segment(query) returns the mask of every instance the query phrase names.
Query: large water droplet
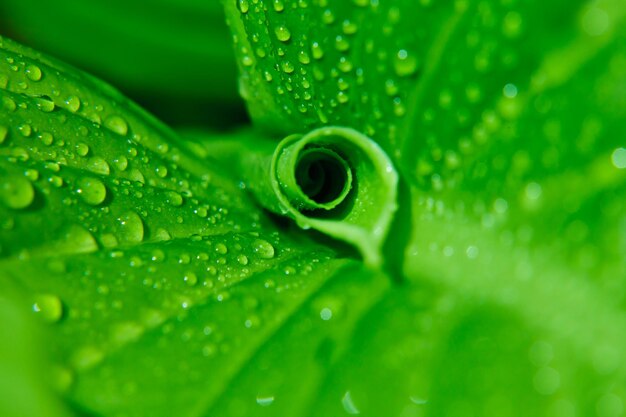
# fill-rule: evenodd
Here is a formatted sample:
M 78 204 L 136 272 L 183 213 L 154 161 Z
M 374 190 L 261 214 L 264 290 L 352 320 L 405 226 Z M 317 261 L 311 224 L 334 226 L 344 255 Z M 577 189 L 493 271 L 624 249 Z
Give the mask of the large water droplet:
M 128 132 L 128 127 L 127 123 L 124 119 L 119 116 L 112 116 L 107 118 L 104 122 L 104 126 L 115 133 L 120 134 L 118 135 L 126 136 Z
M 401 77 L 406 76 L 412 75 L 417 70 L 418 66 L 418 62 L 417 58 L 413 55 L 409 54 L 406 50 L 402 49 L 397 52 L 394 61 L 394 66 L 396 74 Z
M 35 194 L 34 189 L 31 183 L 28 179 L 21 177 L 6 177 L 1 179 L 0 180 L 0 200 L 8 207 L 12 209 L 23 209 L 29 207 L 33 202 Z
M 53 101 L 48 97 L 39 97 L 34 100 L 36 101 L 35 102 L 37 107 L 40 111 L 48 113 L 53 111 L 55 109 L 55 105 Z
M 32 307 L 33 311 L 45 321 L 49 323 L 58 322 L 63 316 L 63 304 L 61 300 L 57 295 L 49 294 L 40 294 L 34 297 L 34 302 Z
M 97 250 L 98 246 L 94 237 L 88 230 L 81 226 L 77 225 L 70 225 L 65 232 L 54 246 L 56 253 L 90 253 Z
M 261 258 L 266 259 L 272 259 L 275 255 L 275 249 L 271 243 L 265 240 L 261 239 L 256 239 L 253 243 L 254 252 Z
M 77 192 L 86 203 L 92 205 L 99 205 L 105 200 L 106 196 L 106 188 L 104 184 L 99 179 L 90 177 L 84 177 L 79 180 L 77 186 L 78 184 Z
M 118 236 L 120 243 L 138 243 L 142 241 L 144 236 L 144 227 L 142 219 L 140 218 L 138 214 L 132 211 L 128 211 L 117 218 L 119 224 L 118 231 Z
M 186 284 L 190 286 L 194 286 L 197 284 L 198 280 L 197 275 L 193 272 L 189 271 L 184 275 L 183 279 Z
M 110 167 L 108 163 L 104 159 L 100 157 L 93 157 L 89 159 L 86 165 L 86 169 L 94 173 L 102 175 L 110 175 Z
M 284 26 L 279 26 L 275 28 L 275 34 L 277 38 L 278 39 L 283 42 L 287 42 L 291 37 L 291 34 L 289 30 Z
M 65 103 L 70 111 L 74 113 L 78 111 L 80 109 L 81 103 L 80 99 L 78 97 L 74 96 L 69 96 L 65 101 Z
M 225 255 L 228 251 L 228 249 L 226 245 L 222 243 L 219 243 L 215 245 L 215 251 L 219 254 Z
M 37 81 L 41 80 L 42 76 L 42 72 L 40 68 L 38 66 L 34 65 L 28 65 L 25 70 L 26 75 L 29 79 L 33 81 Z
M 249 8 L 249 4 L 248 0 L 238 0 L 237 5 L 238 8 L 242 14 L 246 14 L 248 12 Z

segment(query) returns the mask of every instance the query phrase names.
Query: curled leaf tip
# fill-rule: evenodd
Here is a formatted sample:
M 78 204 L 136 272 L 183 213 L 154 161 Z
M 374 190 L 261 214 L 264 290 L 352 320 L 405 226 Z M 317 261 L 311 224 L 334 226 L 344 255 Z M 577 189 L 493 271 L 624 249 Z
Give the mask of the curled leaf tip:
M 381 148 L 368 137 L 350 127 L 322 127 L 303 135 L 292 135 L 283 140 L 274 151 L 270 169 L 271 184 L 279 204 L 280 211 L 292 217 L 300 227 L 311 228 L 351 244 L 358 248 L 364 259 L 370 266 L 377 267 L 381 264 L 380 250 L 397 207 L 397 174 L 390 160 Z

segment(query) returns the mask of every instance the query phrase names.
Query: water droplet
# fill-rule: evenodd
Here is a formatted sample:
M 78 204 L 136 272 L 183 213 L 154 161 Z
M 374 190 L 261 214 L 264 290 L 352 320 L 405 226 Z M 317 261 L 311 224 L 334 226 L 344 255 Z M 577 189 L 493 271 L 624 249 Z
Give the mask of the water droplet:
M 53 101 L 48 97 L 39 97 L 35 99 L 35 101 L 36 105 L 39 110 L 43 112 L 47 112 L 47 113 L 51 112 L 55 109 L 55 105 Z
M 98 250 L 98 246 L 94 237 L 87 229 L 79 225 L 70 225 L 65 231 L 65 232 L 55 244 L 55 253 L 90 253 Z
M 247 256 L 242 254 L 241 254 L 237 256 L 237 260 L 239 263 L 240 264 L 244 266 L 248 265 L 249 261 Z
M 28 124 L 22 124 L 18 126 L 18 130 L 22 136 L 26 137 L 30 137 L 30 136 L 32 133 L 32 127 Z
M 158 228 L 155 232 L 153 236 L 156 241 L 166 241 L 171 240 L 171 234 L 166 230 L 162 228 Z
M 413 55 L 409 54 L 405 49 L 401 49 L 396 53 L 394 61 L 394 66 L 396 74 L 401 77 L 408 76 L 412 75 L 417 70 L 418 66 L 418 62 L 417 58 Z
M 291 34 L 289 30 L 284 26 L 283 27 L 282 25 L 275 28 L 275 34 L 278 40 L 282 41 L 283 42 L 287 42 L 291 38 Z
M 104 122 L 104 126 L 110 130 L 122 136 L 126 136 L 128 132 L 128 126 L 125 120 L 119 116 L 109 116 Z
M 7 97 L 2 97 L 2 108 L 8 111 L 8 112 L 12 112 L 16 110 L 17 106 L 15 102 L 11 98 Z
M 313 42 L 311 46 L 311 49 L 313 57 L 318 60 L 322 58 L 324 55 L 324 53 L 321 47 L 318 42 Z
M 271 243 L 265 240 L 261 239 L 256 239 L 253 243 L 254 252 L 262 259 L 272 259 L 275 255 L 275 249 Z
M 0 200 L 8 207 L 12 209 L 23 209 L 29 207 L 33 202 L 35 195 L 34 189 L 30 181 L 23 177 L 5 177 L 0 180 Z
M 118 231 L 118 236 L 121 243 L 138 243 L 142 241 L 144 236 L 144 227 L 142 219 L 140 218 L 138 214 L 132 211 L 128 211 L 122 215 L 117 219 L 119 224 Z
M 352 62 L 349 60 L 344 56 L 342 56 L 339 61 L 338 66 L 339 70 L 343 72 L 348 72 L 352 70 L 353 68 Z
M 110 175 L 110 167 L 104 159 L 100 157 L 91 157 L 85 167 L 90 171 L 97 174 L 104 175 Z
M 329 25 L 333 23 L 335 19 L 334 15 L 330 9 L 328 9 L 324 11 L 322 15 L 322 20 L 324 23 Z
M 168 170 L 166 166 L 160 165 L 162 166 L 158 166 L 155 170 L 156 174 L 161 178 L 165 178 L 168 174 Z
M 49 323 L 54 323 L 59 321 L 63 316 L 63 304 L 61 300 L 57 295 L 49 294 L 42 294 L 35 296 L 32 310 L 45 321 Z
M 181 206 L 183 203 L 183 198 L 179 193 L 172 191 L 167 191 L 166 193 L 165 191 L 165 196 L 167 203 L 175 207 Z
M 299 52 L 298 57 L 299 62 L 305 65 L 310 63 L 310 58 L 308 54 L 304 51 L 303 50 Z
M 289 74 L 294 72 L 295 68 L 293 64 L 290 61 L 286 60 L 281 62 L 281 68 L 283 71 L 284 72 Z
M 74 113 L 75 113 L 80 109 L 81 103 L 80 99 L 78 97 L 74 96 L 70 96 L 65 100 L 65 104 L 67 105 L 68 110 L 69 110 Z
M 184 275 L 183 279 L 186 284 L 190 286 L 194 286 L 197 284 L 198 280 L 198 279 L 195 273 L 189 271 Z
M 349 20 L 345 20 L 342 24 L 342 28 L 344 33 L 348 35 L 350 35 L 356 33 L 358 29 L 358 26 L 354 23 Z
M 340 35 L 338 35 L 335 39 L 335 47 L 338 51 L 343 52 L 347 51 L 350 47 L 349 41 L 344 37 Z
M 27 180 L 33 181 L 37 181 L 39 178 L 39 171 L 38 171 L 34 169 L 26 169 L 24 172 L 25 177 L 29 179 Z
M 128 165 L 128 159 L 124 156 L 123 155 L 118 157 L 113 160 L 113 163 L 116 169 L 120 171 L 125 171 Z
M 91 177 L 83 177 L 78 181 L 78 185 L 77 192 L 85 203 L 92 205 L 99 205 L 105 200 L 106 196 L 106 188 L 104 184 L 99 179 Z
M 248 12 L 249 8 L 249 4 L 248 0 L 238 0 L 237 4 L 238 8 L 242 14 L 246 14 Z
M 284 5 L 282 0 L 274 0 L 273 5 L 275 11 L 278 12 L 282 12 L 284 9 Z
M 76 147 L 76 153 L 80 156 L 82 157 L 86 156 L 89 152 L 89 146 L 86 144 L 81 142 L 81 143 L 76 144 L 75 149 Z
M 42 76 L 42 72 L 40 68 L 38 66 L 34 65 L 28 65 L 25 70 L 26 75 L 29 79 L 33 81 L 37 81 L 41 80 Z
M 219 243 L 215 245 L 215 250 L 218 254 L 222 254 L 223 255 L 227 253 L 228 251 L 228 250 L 227 246 L 222 243 Z

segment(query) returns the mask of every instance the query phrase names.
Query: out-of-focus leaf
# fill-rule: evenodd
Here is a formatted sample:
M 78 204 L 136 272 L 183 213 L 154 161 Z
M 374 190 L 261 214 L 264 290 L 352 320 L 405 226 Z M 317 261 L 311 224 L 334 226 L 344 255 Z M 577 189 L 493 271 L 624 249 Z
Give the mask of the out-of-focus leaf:
M 245 119 L 239 101 L 232 47 L 219 1 L 177 0 L 98 0 L 87 2 L 76 0 L 43 1 L 37 0 L 5 0 L 0 5 L 0 25 L 4 35 L 11 36 L 39 50 L 49 53 L 92 73 L 113 84 L 154 112 L 162 119 L 171 123 L 200 123 L 225 127 L 227 119 L 232 123 Z

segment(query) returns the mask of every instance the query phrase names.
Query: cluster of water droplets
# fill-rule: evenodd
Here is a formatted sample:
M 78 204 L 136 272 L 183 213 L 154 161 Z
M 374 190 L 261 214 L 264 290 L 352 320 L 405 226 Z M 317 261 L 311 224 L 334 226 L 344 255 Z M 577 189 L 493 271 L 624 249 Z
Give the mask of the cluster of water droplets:
M 242 22 L 230 22 L 236 28 L 234 39 L 243 71 L 241 83 L 242 95 L 251 105 L 252 116 L 262 120 L 268 117 L 292 116 L 296 123 L 286 118 L 285 123 L 292 123 L 298 127 L 350 121 L 350 125 L 371 136 L 378 134 L 379 141 L 388 142 L 388 124 L 395 125 L 395 120 L 381 120 L 387 115 L 392 114 L 399 118 L 405 115 L 408 87 L 414 84 L 422 66 L 420 55 L 423 48 L 418 40 L 426 32 L 412 30 L 409 37 L 396 38 L 400 25 L 409 26 L 409 20 L 400 18 L 402 6 L 389 6 L 373 2 L 355 1 L 348 7 L 339 7 L 326 0 L 304 1 L 243 1 L 236 2 Z M 299 16 L 306 16 L 303 21 L 316 23 L 298 23 Z M 429 1 L 417 7 L 429 7 Z M 259 114 L 255 114 L 255 108 L 259 108 Z

